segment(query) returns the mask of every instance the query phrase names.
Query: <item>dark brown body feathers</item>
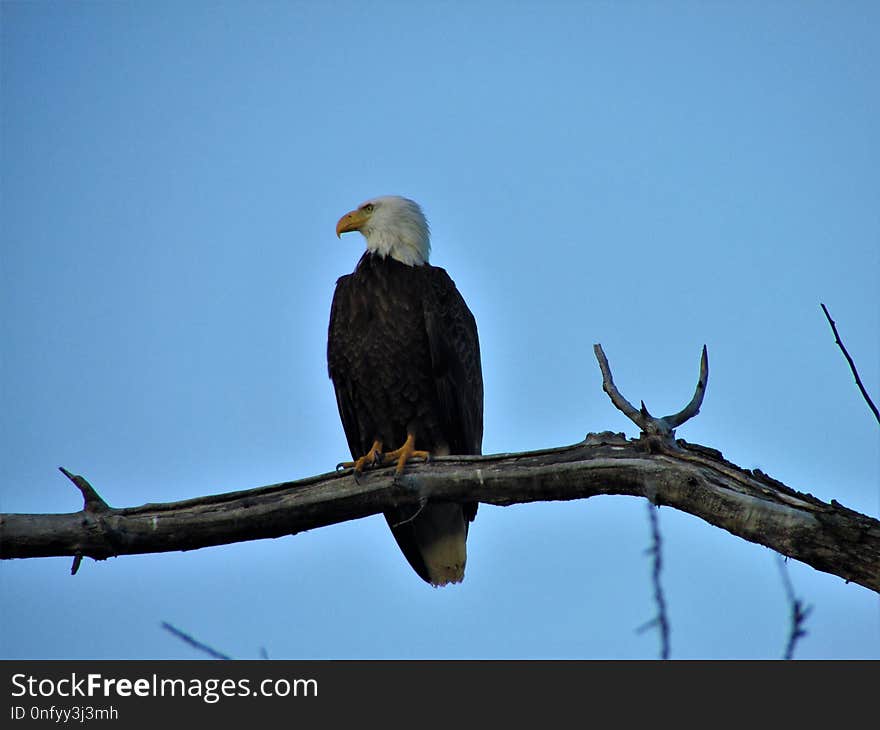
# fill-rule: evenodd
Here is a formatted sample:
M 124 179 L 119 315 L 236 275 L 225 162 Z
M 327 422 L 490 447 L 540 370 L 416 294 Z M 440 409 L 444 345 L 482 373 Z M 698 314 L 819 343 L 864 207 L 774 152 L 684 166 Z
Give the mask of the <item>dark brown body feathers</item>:
M 415 448 L 441 454 L 481 454 L 483 418 L 483 389 L 478 336 L 475 320 L 445 269 L 429 265 L 411 266 L 366 251 L 354 272 L 338 279 L 331 309 L 328 343 L 328 366 L 349 448 L 354 459 L 367 453 L 375 440 L 381 440 L 385 452 L 400 447 L 411 432 L 415 437 Z M 415 518 L 399 509 L 385 515 L 404 554 L 419 575 L 432 583 L 420 553 L 419 521 L 431 514 L 429 505 Z M 465 529 L 476 513 L 476 503 L 461 505 Z

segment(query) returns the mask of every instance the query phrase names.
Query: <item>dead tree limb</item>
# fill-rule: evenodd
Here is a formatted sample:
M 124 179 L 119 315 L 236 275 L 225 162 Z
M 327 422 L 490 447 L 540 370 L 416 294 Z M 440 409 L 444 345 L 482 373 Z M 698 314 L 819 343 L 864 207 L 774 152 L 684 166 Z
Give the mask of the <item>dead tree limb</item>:
M 218 651 L 212 647 L 199 641 L 189 634 L 181 630 L 167 622 L 163 621 L 161 627 L 185 643 L 197 650 L 215 659 L 228 660 L 233 659 L 230 656 Z
M 874 415 L 876 420 L 880 423 L 880 412 L 869 395 L 861 380 L 859 373 L 853 360 L 843 343 L 839 335 L 836 325 L 824 303 L 819 303 L 822 309 L 835 337 L 835 342 L 843 354 L 849 366 L 856 383 L 864 399 Z
M 661 649 L 660 658 L 665 660 L 670 658 L 670 625 L 667 613 L 665 596 L 660 579 L 662 567 L 662 541 L 659 526 L 659 521 L 656 513 L 659 508 L 649 502 L 648 510 L 652 539 L 652 546 L 645 551 L 652 557 L 652 579 L 654 594 L 654 599 L 657 606 L 657 615 L 652 619 L 638 628 L 637 633 L 656 627 L 660 636 Z
M 795 490 L 757 470 L 743 469 L 723 459 L 720 451 L 673 439 L 672 432 L 686 412 L 688 418 L 698 412 L 708 370 L 704 355 L 697 392 L 691 403 L 676 416 L 653 420 L 646 408 L 635 412 L 645 425 L 638 440 L 611 433 L 589 434 L 583 442 L 568 447 L 512 454 L 436 458 L 429 464 L 413 464 L 396 480 L 391 467 L 368 472 L 357 483 L 350 471 L 172 503 L 115 509 L 92 497 L 92 508 L 69 514 L 0 514 L 0 559 L 80 555 L 99 560 L 118 555 L 188 550 L 254 539 L 275 538 L 383 512 L 394 505 L 417 504 L 426 499 L 481 502 L 501 506 L 538 501 L 583 499 L 599 495 L 631 495 L 687 512 L 748 541 L 764 545 L 816 568 L 880 592 L 880 521 Z
M 834 502 L 828 503 L 790 488 L 757 470 L 742 469 L 724 460 L 718 451 L 678 440 L 670 453 L 648 453 L 641 442 L 607 432 L 589 435 L 583 443 L 557 449 L 476 457 L 438 457 L 430 464 L 411 465 L 395 484 L 392 468 L 370 473 L 357 483 L 350 473 L 333 473 L 259 488 L 168 503 L 109 509 L 106 513 L 32 514 L 0 514 L 0 559 L 82 555 L 99 560 L 119 555 L 188 550 L 254 539 L 276 538 L 382 512 L 396 504 L 418 504 L 420 499 L 473 500 L 501 506 L 538 501 L 581 499 L 603 494 L 640 496 L 694 515 L 737 536 L 880 592 L 880 522 Z
M 700 373 L 694 395 L 689 403 L 678 413 L 660 418 L 652 417 L 642 400 L 638 410 L 621 394 L 614 383 L 609 364 L 600 344 L 595 344 L 594 353 L 598 361 L 603 378 L 603 389 L 608 395 L 614 405 L 636 425 L 640 428 L 642 438 L 647 438 L 653 443 L 665 443 L 670 441 L 674 435 L 674 429 L 698 414 L 703 400 L 708 381 L 708 360 L 707 347 L 703 346 L 700 364 Z
M 787 600 L 790 606 L 790 631 L 783 658 L 790 661 L 794 656 L 794 650 L 799 640 L 807 635 L 805 624 L 807 618 L 812 610 L 812 606 L 805 606 L 802 600 L 796 597 L 792 583 L 788 573 L 785 558 L 777 555 L 779 568 Z

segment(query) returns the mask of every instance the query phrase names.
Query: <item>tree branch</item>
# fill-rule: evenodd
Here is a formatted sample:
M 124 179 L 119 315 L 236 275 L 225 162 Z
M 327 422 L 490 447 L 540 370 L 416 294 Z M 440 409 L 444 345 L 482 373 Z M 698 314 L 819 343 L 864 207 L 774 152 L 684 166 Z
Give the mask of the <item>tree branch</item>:
M 188 550 L 248 540 L 280 537 L 382 512 L 395 505 L 418 504 L 420 500 L 478 501 L 499 506 L 539 501 L 588 498 L 603 494 L 637 496 L 687 512 L 740 537 L 876 591 L 880 591 L 880 521 L 794 490 L 756 470 L 744 470 L 724 460 L 718 451 L 679 440 L 668 450 L 650 453 L 640 440 L 627 440 L 623 435 L 604 432 L 570 447 L 514 454 L 436 458 L 429 464 L 414 464 L 395 480 L 392 467 L 366 473 L 357 484 L 351 472 L 326 474 L 302 480 L 176 502 L 64 514 L 0 514 L 0 559 L 83 555 L 98 560 L 120 555 Z
M 861 393 L 874 415 L 876 420 L 880 423 L 880 413 L 867 392 L 862 382 L 854 362 L 840 338 L 835 323 L 832 319 L 828 310 L 823 303 L 819 303 L 822 309 L 835 337 L 835 342 L 839 347 L 848 363 L 852 374 Z
M 704 346 L 697 389 L 689 405 L 673 416 L 656 420 L 643 405 L 639 412 L 615 389 L 601 345 L 594 346 L 603 374 L 603 386 L 615 404 L 643 429 L 635 441 L 609 432 L 588 435 L 584 442 L 567 447 L 514 454 L 437 457 L 429 464 L 410 464 L 403 475 L 395 477 L 392 468 L 370 470 L 357 481 L 351 471 L 177 502 L 111 509 L 85 480 L 64 470 L 84 495 L 84 509 L 70 514 L 0 514 L 0 559 L 74 555 L 74 572 L 84 555 L 99 560 L 118 555 L 188 550 L 255 539 L 275 538 L 387 511 L 395 506 L 424 504 L 425 500 L 475 501 L 502 506 L 526 502 L 581 499 L 603 494 L 636 496 L 692 514 L 735 535 L 875 591 L 880 591 L 880 521 L 845 508 L 833 500 L 829 504 L 795 490 L 757 470 L 742 469 L 724 459 L 719 451 L 673 439 L 673 429 L 698 412 L 706 386 L 709 364 Z
M 783 659 L 788 660 L 793 659 L 794 651 L 798 641 L 808 633 L 804 627 L 806 619 L 812 610 L 812 606 L 804 606 L 803 602 L 796 597 L 787 569 L 784 557 L 777 556 L 780 571 L 786 596 L 790 606 L 790 631 Z
M 621 394 L 614 383 L 608 362 L 601 345 L 595 343 L 594 350 L 603 378 L 603 389 L 608 395 L 614 405 L 636 425 L 640 428 L 642 436 L 649 439 L 652 444 L 658 441 L 670 443 L 674 435 L 674 430 L 699 413 L 708 382 L 708 360 L 707 347 L 703 345 L 700 364 L 700 373 L 694 394 L 690 402 L 678 413 L 660 418 L 653 417 L 648 411 L 643 400 L 639 411 Z
M 62 466 L 58 468 L 79 490 L 83 497 L 84 504 L 83 511 L 97 514 L 109 512 L 110 506 L 105 502 L 87 480 L 82 476 L 73 474 Z M 71 568 L 71 575 L 76 575 L 79 569 L 83 556 L 81 552 L 75 552 L 74 559 Z
M 648 511 L 652 537 L 652 546 L 645 551 L 652 556 L 652 579 L 655 602 L 657 606 L 657 615 L 648 622 L 636 630 L 640 632 L 656 626 L 660 635 L 661 646 L 660 659 L 667 660 L 670 656 L 670 628 L 667 614 L 665 597 L 660 579 L 662 568 L 662 542 L 659 527 L 659 522 L 656 511 L 660 508 L 649 502 Z
M 232 660 L 230 656 L 218 651 L 212 647 L 199 641 L 190 635 L 167 622 L 163 621 L 161 627 L 187 644 L 197 650 L 204 653 L 213 658 L 223 660 Z

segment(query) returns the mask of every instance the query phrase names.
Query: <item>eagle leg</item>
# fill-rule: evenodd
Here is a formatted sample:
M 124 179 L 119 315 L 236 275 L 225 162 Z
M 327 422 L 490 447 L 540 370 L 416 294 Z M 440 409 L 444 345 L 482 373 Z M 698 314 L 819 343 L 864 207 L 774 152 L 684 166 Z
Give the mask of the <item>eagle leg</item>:
M 415 442 L 414 434 L 409 433 L 405 442 L 401 447 L 383 455 L 383 464 L 386 465 L 396 461 L 396 474 L 400 475 L 403 471 L 407 462 L 413 458 L 421 458 L 427 461 L 430 460 L 431 452 L 420 450 L 416 450 L 414 446 Z
M 377 439 L 373 443 L 370 449 L 366 454 L 351 462 L 342 462 L 337 465 L 337 469 L 344 468 L 354 468 L 355 476 L 360 475 L 366 467 L 375 465 L 381 463 L 382 459 L 382 442 Z

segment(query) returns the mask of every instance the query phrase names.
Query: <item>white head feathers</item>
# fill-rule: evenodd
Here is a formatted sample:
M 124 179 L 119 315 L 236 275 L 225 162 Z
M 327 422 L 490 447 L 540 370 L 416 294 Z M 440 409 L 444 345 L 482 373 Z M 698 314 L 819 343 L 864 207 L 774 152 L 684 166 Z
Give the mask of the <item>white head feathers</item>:
M 363 234 L 366 240 L 368 250 L 383 257 L 389 256 L 407 265 L 421 265 L 428 262 L 430 253 L 430 233 L 428 223 L 419 205 L 410 199 L 398 196 L 382 196 L 370 200 L 340 218 L 336 230 L 338 237 L 344 232 L 357 230 Z

